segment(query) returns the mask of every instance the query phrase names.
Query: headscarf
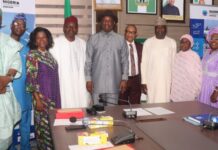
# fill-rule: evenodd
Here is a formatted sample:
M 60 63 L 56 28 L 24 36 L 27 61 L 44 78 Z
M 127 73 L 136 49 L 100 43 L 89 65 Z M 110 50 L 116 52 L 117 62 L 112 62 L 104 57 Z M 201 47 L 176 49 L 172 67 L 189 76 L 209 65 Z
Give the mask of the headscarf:
M 166 21 L 163 17 L 162 19 L 160 16 L 156 19 L 155 24 L 155 26 L 161 25 L 159 26 L 163 25 L 166 25 Z
M 183 34 L 185 35 L 181 36 L 180 41 L 184 38 L 188 39 L 190 41 L 191 45 L 192 48 L 194 44 L 194 42 L 193 37 L 189 34 Z
M 218 26 L 216 27 L 215 27 L 209 30 L 208 34 L 207 35 L 207 41 L 210 42 L 211 38 L 211 36 L 215 33 L 217 33 L 218 35 Z
M 23 20 L 26 24 L 26 15 L 23 13 L 20 13 L 16 14 L 13 20 L 13 22 L 17 21 L 18 20 Z
M 64 24 L 73 23 L 78 23 L 78 19 L 74 16 L 72 16 L 65 18 L 64 23 Z

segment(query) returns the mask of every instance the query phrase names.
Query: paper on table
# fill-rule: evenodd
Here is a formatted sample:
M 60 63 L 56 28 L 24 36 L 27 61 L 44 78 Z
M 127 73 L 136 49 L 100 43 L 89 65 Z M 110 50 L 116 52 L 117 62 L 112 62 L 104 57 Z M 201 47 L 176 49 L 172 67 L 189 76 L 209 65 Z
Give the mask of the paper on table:
M 113 147 L 113 144 L 110 142 L 105 143 L 107 144 L 95 145 L 89 145 L 85 146 L 77 145 L 69 145 L 69 149 L 72 150 L 93 150 L 105 148 Z
M 137 111 L 137 116 L 146 116 L 153 115 L 151 113 L 142 108 L 132 108 L 133 111 Z M 122 109 L 125 111 L 129 111 L 132 109 Z
M 160 107 L 153 107 L 151 108 L 143 108 L 146 110 L 156 115 L 162 115 L 173 114 L 174 112 L 164 108 Z
M 79 120 L 74 123 L 70 122 L 70 120 L 68 119 L 55 119 L 54 124 L 54 126 L 59 126 L 72 125 L 82 125 L 82 121 L 80 120 Z
M 140 97 L 141 102 L 146 102 L 147 100 L 147 95 L 143 93 L 141 93 L 141 99 Z

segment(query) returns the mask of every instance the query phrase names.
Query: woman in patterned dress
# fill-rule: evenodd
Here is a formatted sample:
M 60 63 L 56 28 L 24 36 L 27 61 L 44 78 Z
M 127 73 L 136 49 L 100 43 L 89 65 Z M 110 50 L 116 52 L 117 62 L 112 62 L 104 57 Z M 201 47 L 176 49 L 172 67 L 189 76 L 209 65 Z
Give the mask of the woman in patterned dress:
M 53 46 L 53 41 L 51 33 L 46 29 L 41 27 L 37 27 L 31 34 L 29 44 L 30 49 L 29 53 L 27 57 L 27 91 L 33 93 L 34 115 L 35 130 L 38 150 L 49 150 L 54 149 L 52 142 L 51 134 L 49 125 L 48 114 L 49 110 L 55 108 L 60 108 L 60 95 L 59 84 L 58 71 L 58 67 L 57 63 L 49 52 L 48 50 Z

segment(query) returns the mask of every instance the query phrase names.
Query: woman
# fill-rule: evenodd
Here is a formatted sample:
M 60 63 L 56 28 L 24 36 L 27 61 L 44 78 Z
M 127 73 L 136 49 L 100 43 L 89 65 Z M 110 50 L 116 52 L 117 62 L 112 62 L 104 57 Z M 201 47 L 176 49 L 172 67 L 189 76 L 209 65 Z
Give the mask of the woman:
M 200 102 L 207 104 L 214 107 L 218 108 L 218 27 L 214 27 L 216 28 L 212 28 L 208 33 L 207 38 L 208 44 L 209 42 L 210 49 L 207 49 L 204 54 L 203 61 L 202 59 L 203 78 L 201 91 L 199 99 Z
M 202 72 L 200 59 L 198 55 L 191 49 L 193 46 L 194 42 L 193 41 L 193 37 L 188 34 L 184 34 L 180 39 L 180 51 L 176 54 L 174 64 L 173 63 L 172 75 L 171 100 L 175 102 L 184 101 L 189 101 L 196 100 L 199 95 L 201 86 L 202 76 Z
M 50 32 L 46 29 L 41 27 L 37 27 L 30 35 L 29 47 L 31 49 L 27 57 L 27 91 L 33 93 L 34 113 L 34 118 L 36 134 L 37 145 L 39 150 L 53 149 L 52 141 L 51 137 L 48 117 L 48 113 L 49 109 L 60 108 L 60 93 L 59 89 L 58 68 L 57 63 L 49 52 L 49 48 L 51 48 L 53 44 L 53 40 Z

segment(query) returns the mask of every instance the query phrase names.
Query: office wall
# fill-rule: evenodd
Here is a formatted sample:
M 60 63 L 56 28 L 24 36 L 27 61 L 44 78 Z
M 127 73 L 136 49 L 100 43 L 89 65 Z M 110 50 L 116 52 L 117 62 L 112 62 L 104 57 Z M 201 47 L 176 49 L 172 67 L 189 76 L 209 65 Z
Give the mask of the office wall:
M 55 36 L 59 36 L 57 35 L 63 34 L 63 30 L 64 14 L 64 0 L 35 0 L 36 4 L 36 26 L 40 26 L 48 28 L 52 33 Z M 79 26 L 79 31 L 78 35 L 83 39 L 87 39 L 88 37 L 91 33 L 92 20 L 91 16 L 92 8 L 92 1 L 90 0 L 71 0 L 72 10 L 72 14 L 76 16 L 78 18 Z
M 154 35 L 154 24 L 155 20 L 160 13 L 161 13 L 159 7 L 160 9 L 161 0 L 157 0 L 157 15 L 150 15 L 132 14 L 126 14 L 126 0 L 123 0 L 123 11 L 118 13 L 119 19 L 118 29 L 120 33 L 124 34 L 124 30 L 127 24 L 132 24 L 132 23 L 136 24 L 136 25 L 138 29 L 138 37 L 145 38 L 147 38 L 153 35 Z M 185 14 L 186 18 L 185 23 L 168 23 L 168 35 L 173 38 L 176 39 L 177 43 L 178 43 L 180 37 L 185 33 L 189 33 L 189 8 L 190 0 L 185 0 L 186 7 L 185 10 Z M 218 5 L 218 0 L 214 0 L 214 4 L 217 5 Z
M 63 34 L 62 29 L 64 18 L 64 0 L 36 0 L 36 26 L 40 26 L 48 28 L 53 34 L 55 36 Z M 118 13 L 119 22 L 118 25 L 118 32 L 122 34 L 124 33 L 124 30 L 127 24 L 136 24 L 138 31 L 138 37 L 144 38 L 148 38 L 154 34 L 154 22 L 157 16 L 160 15 L 160 0 L 157 0 L 157 15 L 150 15 L 130 14 L 126 14 L 126 0 L 122 0 L 123 4 L 123 10 Z M 78 17 L 79 23 L 79 36 L 86 39 L 91 35 L 92 31 L 92 0 L 71 0 L 72 10 L 72 14 Z M 174 38 L 178 41 L 179 37 L 183 34 L 189 32 L 189 8 L 190 0 L 186 0 L 186 9 L 185 13 L 186 17 L 185 23 L 168 23 L 168 35 Z M 214 4 L 218 6 L 218 0 L 214 0 Z

